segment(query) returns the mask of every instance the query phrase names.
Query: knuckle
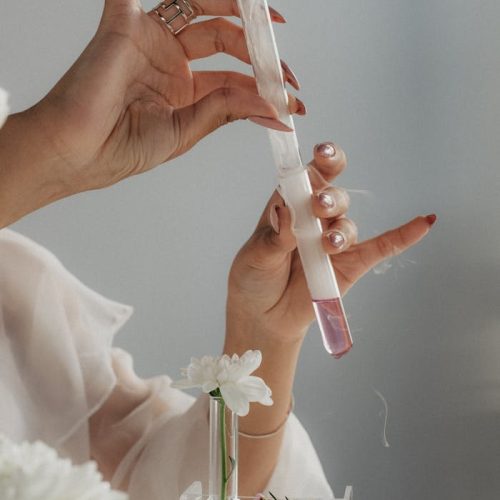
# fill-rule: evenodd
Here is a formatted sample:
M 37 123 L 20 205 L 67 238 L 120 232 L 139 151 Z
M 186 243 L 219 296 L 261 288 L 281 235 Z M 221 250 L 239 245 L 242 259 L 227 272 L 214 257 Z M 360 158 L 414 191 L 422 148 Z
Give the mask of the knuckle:
M 343 208 L 347 209 L 350 205 L 350 196 L 348 192 L 343 188 L 338 187 L 334 187 L 335 193 L 335 197 L 338 201 L 339 205 Z
M 217 112 L 215 115 L 218 121 L 217 125 L 221 126 L 231 122 L 235 119 L 231 111 L 231 105 L 232 89 L 225 87 L 221 87 L 212 94 L 214 101 L 213 105 L 217 108 Z
M 381 256 L 386 257 L 391 257 L 397 255 L 396 248 L 391 238 L 387 235 L 383 235 L 376 240 L 377 248 Z
M 344 224 L 346 224 L 346 232 L 351 240 L 354 241 L 357 239 L 358 235 L 358 229 L 356 224 L 350 219 L 345 218 L 347 219 L 344 219 Z
M 395 249 L 397 253 L 395 254 L 399 254 L 403 252 L 405 248 L 409 245 L 405 236 L 405 234 L 402 228 L 398 228 L 395 233 L 395 235 L 397 239 L 397 244 L 394 245 Z

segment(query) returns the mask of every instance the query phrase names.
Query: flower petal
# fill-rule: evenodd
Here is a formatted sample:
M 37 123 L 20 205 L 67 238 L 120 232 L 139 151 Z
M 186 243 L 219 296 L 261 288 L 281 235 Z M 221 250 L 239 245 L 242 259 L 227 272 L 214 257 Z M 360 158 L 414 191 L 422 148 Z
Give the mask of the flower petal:
M 254 372 L 254 371 L 258 369 L 261 364 L 262 360 L 262 353 L 258 350 L 250 350 L 245 352 L 240 359 L 240 364 L 244 367 L 245 375 L 247 376 Z
M 180 389 L 185 389 L 196 388 L 200 387 L 200 385 L 195 383 L 190 379 L 183 379 L 175 381 L 174 380 L 171 384 L 172 389 L 173 388 Z
M 244 393 L 246 398 L 251 402 L 258 402 L 264 405 L 269 406 L 273 404 L 271 397 L 272 391 L 264 382 L 261 378 L 253 376 L 249 376 L 242 379 L 238 381 L 236 385 L 241 392 Z
M 243 392 L 239 390 L 235 384 L 231 383 L 223 384 L 220 388 L 222 396 L 227 406 L 235 413 L 240 416 L 246 416 L 249 412 L 249 404 L 248 400 Z
M 209 380 L 211 381 L 206 381 L 202 386 L 202 391 L 207 394 L 213 391 L 219 387 L 219 384 L 215 381 Z

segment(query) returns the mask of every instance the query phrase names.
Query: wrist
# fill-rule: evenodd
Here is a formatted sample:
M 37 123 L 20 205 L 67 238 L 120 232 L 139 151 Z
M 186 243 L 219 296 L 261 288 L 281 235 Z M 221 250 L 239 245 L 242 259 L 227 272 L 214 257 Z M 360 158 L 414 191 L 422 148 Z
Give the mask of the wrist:
M 10 224 L 27 214 L 54 201 L 70 194 L 68 187 L 64 180 L 64 162 L 46 136 L 43 122 L 39 116 L 39 111 L 36 106 L 25 111 L 11 115 L 0 132 L 0 228 Z

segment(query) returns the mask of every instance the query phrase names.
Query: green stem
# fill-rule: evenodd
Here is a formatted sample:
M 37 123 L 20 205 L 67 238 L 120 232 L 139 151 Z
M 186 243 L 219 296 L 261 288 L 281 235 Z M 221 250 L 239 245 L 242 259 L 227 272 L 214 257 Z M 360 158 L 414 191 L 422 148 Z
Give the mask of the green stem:
M 219 425 L 220 434 L 221 456 L 221 495 L 220 500 L 226 500 L 227 496 L 227 484 L 228 480 L 227 475 L 227 440 L 226 433 L 225 410 L 225 403 L 223 399 L 220 400 Z

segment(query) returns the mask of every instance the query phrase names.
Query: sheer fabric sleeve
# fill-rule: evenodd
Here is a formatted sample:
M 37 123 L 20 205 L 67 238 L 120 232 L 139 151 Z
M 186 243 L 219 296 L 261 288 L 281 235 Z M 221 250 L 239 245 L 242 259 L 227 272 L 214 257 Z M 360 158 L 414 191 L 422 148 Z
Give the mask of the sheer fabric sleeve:
M 135 374 L 131 355 L 111 346 L 114 335 L 132 313 L 131 308 L 107 299 L 86 287 L 70 274 L 52 254 L 30 240 L 5 228 L 0 231 L 0 424 L 0 431 L 16 441 L 41 439 L 75 462 L 96 458 L 101 470 L 114 487 L 129 491 L 131 500 L 177 500 L 193 481 L 202 481 L 206 492 L 208 477 L 208 400 L 206 396 L 196 399 L 171 387 L 170 378 L 163 376 L 144 381 Z M 276 495 L 294 497 L 302 496 L 332 498 L 331 491 L 308 435 L 295 416 L 291 415 L 287 423 L 279 461 L 267 489 Z
M 0 431 L 17 441 L 40 439 L 77 463 L 90 458 L 88 419 L 108 397 L 116 383 L 116 377 L 111 364 L 111 344 L 113 336 L 133 312 L 130 307 L 108 300 L 86 287 L 70 274 L 52 254 L 30 240 L 8 229 L 2 229 L 0 233 L 0 395 L 2 402 L 0 406 Z

